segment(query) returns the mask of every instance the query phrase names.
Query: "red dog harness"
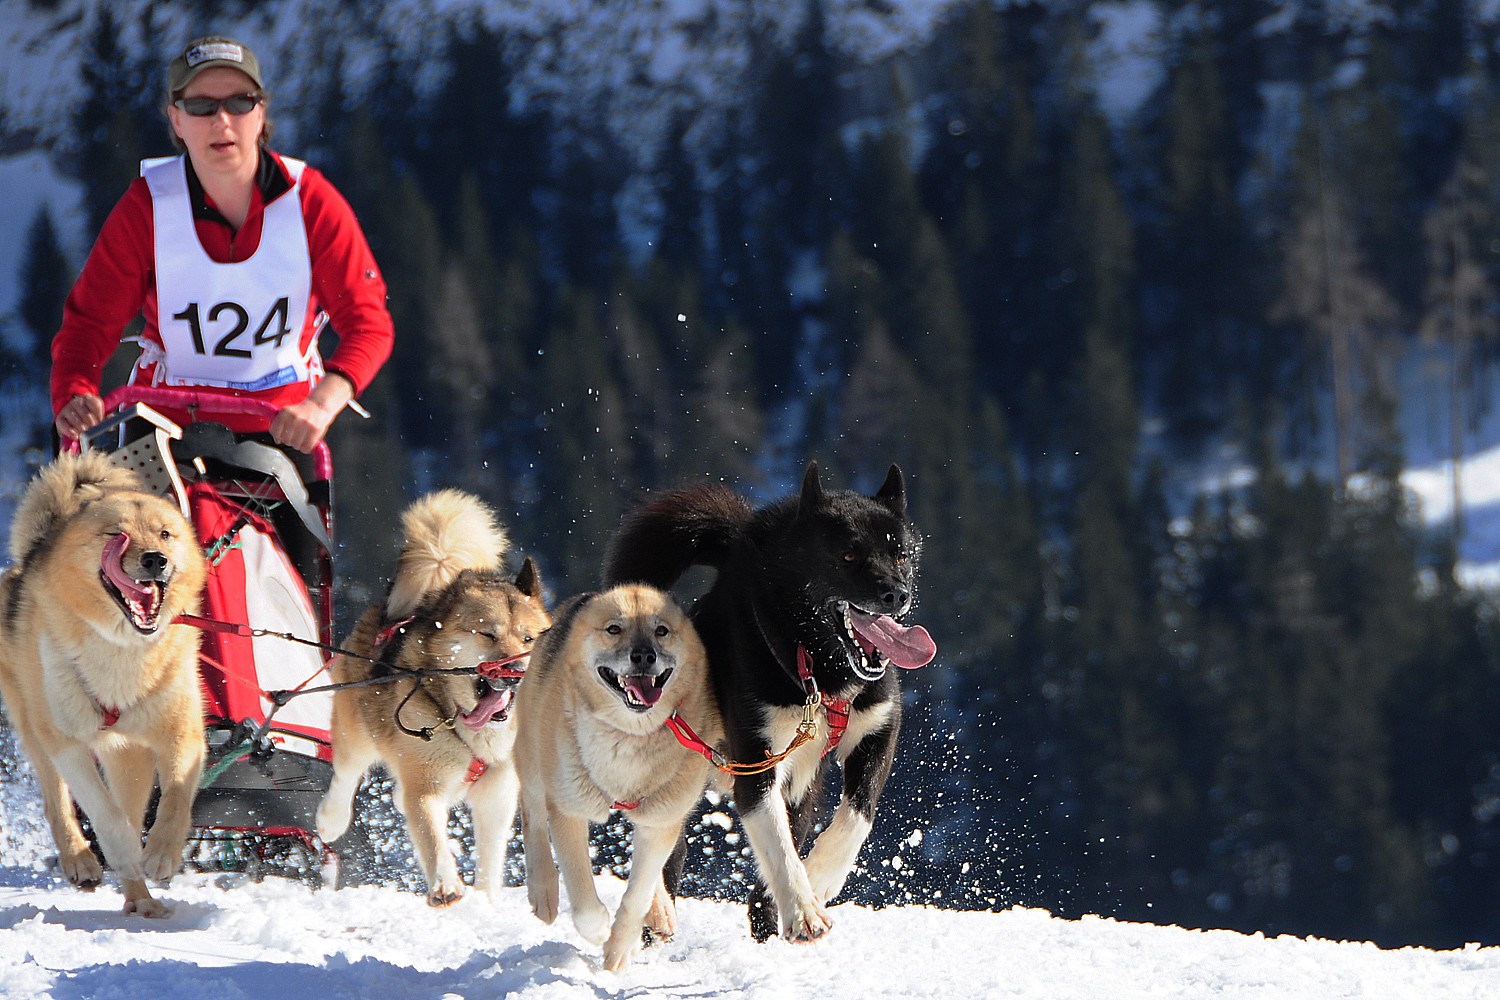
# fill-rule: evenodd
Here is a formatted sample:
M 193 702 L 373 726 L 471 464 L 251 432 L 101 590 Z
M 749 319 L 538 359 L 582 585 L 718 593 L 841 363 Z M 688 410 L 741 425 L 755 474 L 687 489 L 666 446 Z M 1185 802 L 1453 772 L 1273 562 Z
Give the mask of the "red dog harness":
M 822 755 L 826 756 L 837 748 L 848 726 L 851 704 L 847 698 L 837 698 L 819 690 L 812 674 L 812 657 L 804 646 L 798 645 L 798 672 L 809 694 L 817 693 L 826 714 L 829 732 L 828 740 Z

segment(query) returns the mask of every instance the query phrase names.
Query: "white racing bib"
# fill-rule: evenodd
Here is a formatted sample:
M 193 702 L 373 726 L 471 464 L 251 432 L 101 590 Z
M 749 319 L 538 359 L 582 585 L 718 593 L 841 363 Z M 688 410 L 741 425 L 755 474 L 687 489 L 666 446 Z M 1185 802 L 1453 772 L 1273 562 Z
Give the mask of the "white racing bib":
M 185 157 L 143 161 L 142 173 L 152 193 L 158 322 L 165 358 L 158 361 L 157 381 L 169 385 L 198 385 L 257 391 L 309 380 L 322 372 L 313 337 L 305 354 L 301 348 L 311 292 L 311 265 L 299 189 L 304 162 L 289 158 L 283 159 L 293 179 L 293 188 L 265 208 L 259 248 L 246 261 L 218 264 L 205 253 L 196 233 L 186 180 Z

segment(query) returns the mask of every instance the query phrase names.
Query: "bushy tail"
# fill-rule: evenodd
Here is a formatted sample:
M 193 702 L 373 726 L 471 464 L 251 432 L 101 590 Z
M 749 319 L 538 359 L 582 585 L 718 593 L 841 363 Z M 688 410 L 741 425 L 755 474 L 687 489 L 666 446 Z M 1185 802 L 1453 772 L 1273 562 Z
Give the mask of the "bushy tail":
M 83 506 L 110 491 L 144 489 L 143 483 L 134 471 L 113 464 L 106 452 L 88 451 L 77 454 L 63 454 L 41 469 L 29 485 L 19 505 L 10 534 L 9 549 L 12 561 L 18 565 L 24 562 L 28 554 L 59 525 L 77 513 Z
M 405 539 L 398 561 L 396 574 L 386 604 L 387 615 L 392 618 L 404 617 L 416 609 L 425 595 L 445 587 L 465 569 L 487 570 L 498 569 L 509 547 L 509 539 L 493 511 L 476 497 L 462 491 L 449 489 L 428 494 L 411 505 L 401 517 Z
M 702 484 L 670 492 L 628 514 L 610 544 L 605 559 L 603 582 L 606 587 L 629 582 L 642 582 L 666 591 L 694 564 L 720 568 L 754 516 L 748 502 L 728 488 L 718 484 Z

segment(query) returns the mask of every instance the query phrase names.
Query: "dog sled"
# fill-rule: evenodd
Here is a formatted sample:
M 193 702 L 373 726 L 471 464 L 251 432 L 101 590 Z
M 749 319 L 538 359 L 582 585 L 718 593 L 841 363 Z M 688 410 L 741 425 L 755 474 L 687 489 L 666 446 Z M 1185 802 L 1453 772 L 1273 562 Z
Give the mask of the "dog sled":
M 316 809 L 332 778 L 330 730 L 332 702 L 327 662 L 335 648 L 332 553 L 332 467 L 326 444 L 309 456 L 291 455 L 269 444 L 237 438 L 221 420 L 232 414 L 274 414 L 263 401 L 174 388 L 125 386 L 106 397 L 106 420 L 84 436 L 83 447 L 108 450 L 112 460 L 135 470 L 152 489 L 174 499 L 193 525 L 211 565 L 201 613 L 177 620 L 203 629 L 199 664 L 207 755 L 185 859 L 189 870 L 235 873 L 257 879 L 271 873 L 319 883 L 337 881 L 340 859 L 314 835 Z M 355 856 L 369 853 L 363 826 L 355 825 L 340 844 L 345 870 Z

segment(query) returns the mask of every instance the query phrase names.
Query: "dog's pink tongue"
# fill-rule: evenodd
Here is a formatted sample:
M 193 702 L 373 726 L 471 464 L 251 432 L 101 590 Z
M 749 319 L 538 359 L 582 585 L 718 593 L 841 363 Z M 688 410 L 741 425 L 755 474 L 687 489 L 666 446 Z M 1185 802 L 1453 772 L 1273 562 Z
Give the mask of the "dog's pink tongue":
M 634 700 L 648 707 L 653 707 L 660 699 L 663 691 L 662 687 L 656 685 L 654 677 L 646 676 L 633 676 L 627 675 L 620 678 L 621 685 L 627 693 L 631 695 Z
M 484 696 L 472 711 L 459 716 L 459 720 L 468 728 L 475 731 L 482 729 L 498 716 L 503 716 L 507 710 L 514 695 L 512 687 L 498 690 L 492 690 Z
M 142 584 L 123 570 L 122 558 L 130 543 L 129 535 L 122 532 L 111 539 L 104 547 L 101 559 L 101 568 L 112 585 L 130 602 L 149 614 L 154 612 L 160 595 L 157 587 L 153 584 Z
M 928 664 L 936 656 L 936 646 L 926 629 L 919 625 L 905 627 L 890 616 L 873 616 L 850 607 L 850 619 L 858 635 L 881 652 L 896 666 L 906 669 L 914 669 Z

